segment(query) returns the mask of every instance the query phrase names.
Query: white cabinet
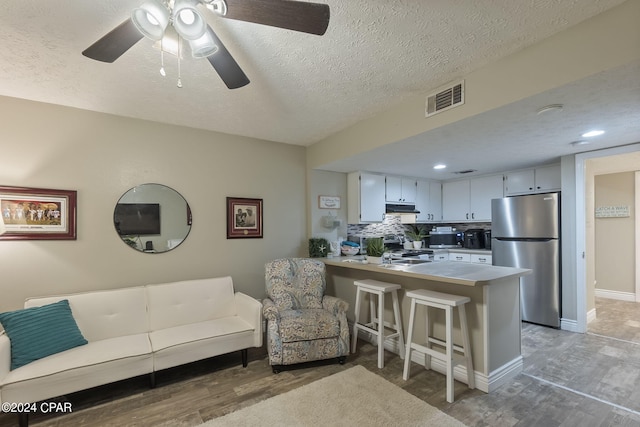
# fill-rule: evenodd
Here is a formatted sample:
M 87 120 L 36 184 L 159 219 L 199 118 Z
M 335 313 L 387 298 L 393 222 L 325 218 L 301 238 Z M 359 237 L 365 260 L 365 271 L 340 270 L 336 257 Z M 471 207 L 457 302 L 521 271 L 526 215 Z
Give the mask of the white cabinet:
M 468 180 L 445 182 L 442 185 L 442 214 L 444 222 L 463 222 L 468 220 L 469 210 L 469 195 L 470 189 Z
M 523 170 L 509 172 L 505 174 L 504 189 L 504 193 L 508 196 L 522 194 L 526 194 L 541 193 L 560 190 L 561 184 L 561 173 L 560 164 L 531 169 Z
M 485 264 L 492 265 L 492 255 L 471 254 L 470 257 L 470 262 L 475 263 Z
M 540 192 L 559 191 L 561 188 L 561 168 L 559 164 L 550 166 L 540 167 L 535 169 L 535 186 L 536 192 Z
M 463 251 L 457 250 L 455 251 L 449 252 L 449 257 L 447 258 L 451 261 L 462 262 L 468 262 L 480 264 L 492 265 L 492 255 L 490 254 L 478 253 L 474 251 L 465 252 Z
M 448 261 L 450 255 L 448 251 L 436 251 L 434 254 L 434 262 L 441 261 Z
M 360 172 L 348 173 L 347 182 L 347 205 L 347 219 L 349 224 L 380 222 L 383 220 L 385 213 L 385 176 Z
M 503 197 L 503 179 L 502 175 L 493 175 L 466 180 L 447 182 L 443 183 L 442 188 L 442 196 L 443 222 L 465 222 L 482 221 L 486 222 L 491 221 L 491 200 L 494 198 L 499 198 Z
M 495 198 L 503 198 L 503 175 L 494 175 L 489 176 L 481 177 L 470 180 L 470 213 L 469 220 L 474 221 L 482 221 L 491 222 L 491 200 Z
M 450 261 L 463 262 L 470 262 L 471 260 L 471 255 L 468 253 L 450 253 L 449 255 L 449 259 Z
M 412 204 L 416 203 L 416 179 L 404 178 L 392 176 L 386 176 L 386 201 L 389 203 L 408 203 Z
M 421 223 L 430 222 L 439 222 L 442 218 L 442 183 L 435 181 L 427 181 L 417 180 L 416 209 L 421 212 L 417 214 L 416 221 Z

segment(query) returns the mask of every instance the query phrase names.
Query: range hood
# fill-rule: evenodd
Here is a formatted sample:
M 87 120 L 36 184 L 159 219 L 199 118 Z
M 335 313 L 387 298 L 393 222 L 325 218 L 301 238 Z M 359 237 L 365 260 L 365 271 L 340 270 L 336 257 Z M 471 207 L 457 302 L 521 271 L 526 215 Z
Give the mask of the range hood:
M 386 204 L 386 213 L 409 214 L 418 214 L 421 212 L 417 210 L 415 205 L 411 204 Z

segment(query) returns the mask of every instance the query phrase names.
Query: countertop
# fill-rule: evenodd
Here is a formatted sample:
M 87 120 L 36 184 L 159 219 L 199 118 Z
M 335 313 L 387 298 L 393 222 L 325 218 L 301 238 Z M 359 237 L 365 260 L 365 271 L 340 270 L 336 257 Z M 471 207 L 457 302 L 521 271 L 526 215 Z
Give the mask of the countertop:
M 468 286 L 478 286 L 487 285 L 496 280 L 518 277 L 531 273 L 531 269 L 514 268 L 472 263 L 447 261 L 418 264 L 407 267 L 383 267 L 379 264 L 363 263 L 362 257 L 350 257 L 320 258 L 326 265 L 368 271 L 378 273 L 384 273 L 399 276 L 410 277 Z

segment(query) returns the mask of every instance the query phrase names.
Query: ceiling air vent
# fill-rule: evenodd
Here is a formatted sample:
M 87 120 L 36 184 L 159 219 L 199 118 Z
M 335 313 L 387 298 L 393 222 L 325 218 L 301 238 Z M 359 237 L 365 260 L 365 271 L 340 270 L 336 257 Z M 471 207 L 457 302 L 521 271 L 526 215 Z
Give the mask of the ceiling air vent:
M 466 174 L 476 172 L 478 171 L 473 169 L 467 169 L 469 170 L 464 170 L 452 172 L 455 174 Z
M 426 117 L 428 117 L 454 107 L 464 104 L 464 81 L 462 81 L 437 93 L 428 96 L 426 103 Z

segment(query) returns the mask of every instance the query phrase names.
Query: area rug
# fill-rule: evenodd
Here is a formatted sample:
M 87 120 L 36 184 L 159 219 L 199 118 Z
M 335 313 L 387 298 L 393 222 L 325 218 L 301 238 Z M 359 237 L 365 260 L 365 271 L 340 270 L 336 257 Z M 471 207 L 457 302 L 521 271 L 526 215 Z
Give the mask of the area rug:
M 356 366 L 347 370 L 327 377 L 280 395 L 270 398 L 251 406 L 204 423 L 202 427 L 239 426 L 264 427 L 283 426 L 357 426 L 361 425 L 374 426 L 413 426 L 464 427 L 460 422 L 361 366 Z

